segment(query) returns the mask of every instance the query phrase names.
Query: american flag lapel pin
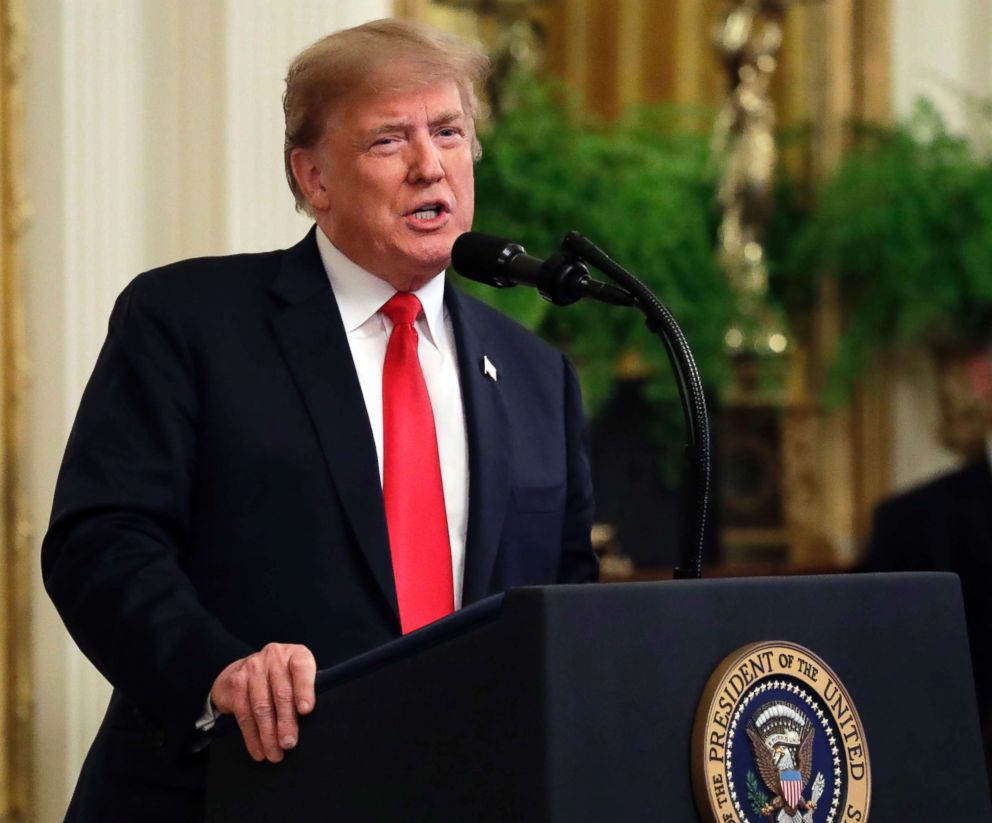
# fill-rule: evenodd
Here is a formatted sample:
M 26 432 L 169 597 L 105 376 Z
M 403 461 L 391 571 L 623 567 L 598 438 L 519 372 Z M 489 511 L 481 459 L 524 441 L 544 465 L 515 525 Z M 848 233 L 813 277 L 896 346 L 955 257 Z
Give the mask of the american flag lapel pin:
M 489 378 L 495 383 L 498 379 L 498 374 L 496 368 L 486 355 L 484 355 L 482 361 L 482 373 Z

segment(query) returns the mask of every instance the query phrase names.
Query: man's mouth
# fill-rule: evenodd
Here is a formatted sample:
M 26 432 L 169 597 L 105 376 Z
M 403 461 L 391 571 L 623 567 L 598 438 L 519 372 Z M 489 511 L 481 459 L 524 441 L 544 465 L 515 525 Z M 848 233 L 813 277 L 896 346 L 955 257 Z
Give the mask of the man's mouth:
M 410 214 L 415 220 L 424 221 L 429 221 L 438 217 L 446 211 L 444 205 L 440 203 L 433 203 L 431 204 L 425 204 L 418 207 Z

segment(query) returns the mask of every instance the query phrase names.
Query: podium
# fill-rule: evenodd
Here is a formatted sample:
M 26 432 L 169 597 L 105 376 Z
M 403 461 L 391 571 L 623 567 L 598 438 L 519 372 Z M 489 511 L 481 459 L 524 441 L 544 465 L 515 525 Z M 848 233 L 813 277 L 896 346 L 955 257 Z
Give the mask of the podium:
M 691 821 L 699 819 L 689 764 L 695 715 L 708 680 L 728 653 L 757 641 L 786 641 L 809 649 L 827 663 L 846 688 L 861 720 L 870 761 L 872 823 L 942 820 L 992 820 L 958 579 L 954 575 L 916 573 L 713 580 L 521 588 L 479 603 L 365 655 L 319 673 L 317 708 L 301 722 L 300 744 L 280 764 L 256 763 L 247 755 L 235 725 L 211 744 L 207 806 L 209 823 L 264 821 L 623 821 Z M 729 812 L 725 820 L 767 820 Z M 852 821 L 842 809 L 831 818 L 838 823 Z M 825 807 L 814 813 L 816 823 L 828 820 Z

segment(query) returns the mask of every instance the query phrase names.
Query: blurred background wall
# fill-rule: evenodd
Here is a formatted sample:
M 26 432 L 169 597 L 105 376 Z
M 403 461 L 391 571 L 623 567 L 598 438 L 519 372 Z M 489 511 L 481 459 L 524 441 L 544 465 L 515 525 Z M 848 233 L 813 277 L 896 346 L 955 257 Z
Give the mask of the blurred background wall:
M 267 249 L 294 243 L 308 226 L 294 211 L 282 172 L 281 87 L 286 66 L 295 52 L 325 32 L 391 13 L 414 16 L 495 44 L 501 31 L 497 18 L 477 11 L 505 7 L 511 19 L 526 4 L 388 0 L 3 0 L 3 323 L 4 554 L 0 559 L 0 701 L 0 818 L 59 821 L 109 693 L 108 686 L 76 650 L 42 591 L 37 558 L 62 450 L 81 393 L 105 333 L 107 316 L 116 294 L 135 273 L 181 257 Z M 919 94 L 932 99 L 953 130 L 978 137 L 984 125 L 968 95 L 987 98 L 992 88 L 992 6 L 985 0 L 824 0 L 790 5 L 783 19 L 783 44 L 771 91 L 782 124 L 807 124 L 813 136 L 805 151 L 781 162 L 808 166 L 812 177 L 826 173 L 845 151 L 845 124 L 851 119 L 883 120 L 908 114 Z M 779 444 L 798 463 L 780 470 L 800 508 L 797 532 L 782 531 L 791 542 L 784 562 L 842 566 L 855 558 L 875 501 L 953 464 L 959 458 L 937 440 L 938 395 L 932 362 L 921 349 L 902 350 L 841 409 L 824 409 L 810 377 L 830 349 L 840 321 L 836 297 L 826 288 L 813 310 L 790 400 L 778 404 Z M 717 109 L 726 94 L 726 78 L 712 45 L 711 30 L 730 3 L 717 0 L 552 0 L 528 4 L 539 27 L 545 65 L 583 94 L 586 108 L 607 119 L 621 116 L 631 104 L 665 100 Z M 735 544 L 747 560 L 748 535 Z

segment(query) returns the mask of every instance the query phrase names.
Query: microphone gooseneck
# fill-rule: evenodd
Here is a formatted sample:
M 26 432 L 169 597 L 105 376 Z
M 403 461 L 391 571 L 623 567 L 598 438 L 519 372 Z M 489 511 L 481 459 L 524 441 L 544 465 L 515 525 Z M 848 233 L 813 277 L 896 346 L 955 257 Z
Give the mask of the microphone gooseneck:
M 687 339 L 669 309 L 637 278 L 618 264 L 597 246 L 577 232 L 571 230 L 563 238 L 562 247 L 589 263 L 615 281 L 633 296 L 636 304 L 644 314 L 647 328 L 661 339 L 677 382 L 688 441 L 686 445 L 690 507 L 687 512 L 686 540 L 681 563 L 675 570 L 675 578 L 700 578 L 702 574 L 702 560 L 709 523 L 709 503 L 711 479 L 711 448 L 706 401 L 701 379 Z

